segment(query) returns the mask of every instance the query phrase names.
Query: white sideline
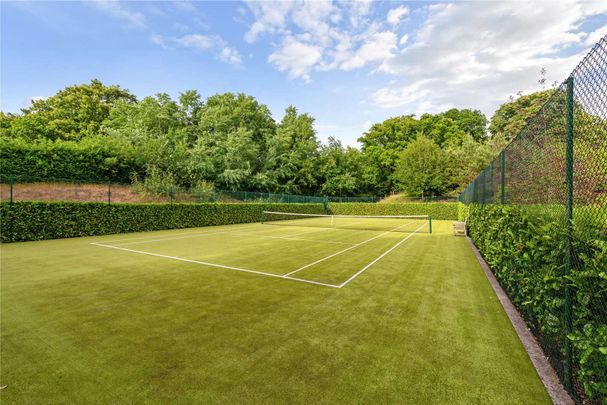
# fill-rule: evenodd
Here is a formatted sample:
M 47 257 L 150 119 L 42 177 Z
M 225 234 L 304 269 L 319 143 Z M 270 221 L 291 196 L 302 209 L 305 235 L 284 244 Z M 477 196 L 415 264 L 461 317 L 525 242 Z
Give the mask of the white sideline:
M 269 273 L 253 270 L 229 266 L 194 260 L 177 257 L 142 251 L 97 243 L 93 242 L 92 245 L 135 253 L 157 257 L 186 262 L 204 265 L 208 266 L 249 273 L 266 276 L 291 280 L 334 288 L 341 288 L 336 285 L 308 280 L 294 277 L 290 277 L 282 275 Z
M 343 253 L 362 245 L 376 239 L 380 237 L 412 223 L 413 222 L 411 222 L 404 224 L 387 231 L 368 239 L 353 245 L 347 248 L 327 256 L 309 264 L 303 266 L 290 272 L 285 274 L 285 276 L 289 276 L 300 271 L 312 266 L 329 259 Z M 415 232 L 427 224 L 424 224 L 418 228 Z
M 417 229 L 412 233 L 405 238 L 400 241 L 371 262 L 364 267 L 341 284 L 340 283 L 339 288 L 341 288 L 346 285 L 357 277 L 370 267 L 396 248 L 407 240 L 415 234 L 418 230 L 422 228 L 425 224 Z

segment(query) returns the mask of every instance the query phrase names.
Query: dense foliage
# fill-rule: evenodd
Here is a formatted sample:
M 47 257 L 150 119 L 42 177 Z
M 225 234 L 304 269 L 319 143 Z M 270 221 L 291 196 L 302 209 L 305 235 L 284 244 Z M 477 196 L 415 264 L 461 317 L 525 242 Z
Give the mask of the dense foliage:
M 540 340 L 559 369 L 567 343 L 573 346 L 574 372 L 584 388 L 585 394 L 599 403 L 607 401 L 607 249 L 604 223 L 580 223 L 571 242 L 573 256 L 571 260 L 572 269 L 568 270 L 566 253 L 567 239 L 564 223 L 564 212 L 562 206 L 552 206 L 480 205 L 472 204 L 469 209 L 469 234 L 491 267 L 498 280 L 538 335 Z M 574 211 L 574 223 L 578 224 L 577 218 L 588 218 L 582 207 Z M 572 325 L 572 333 L 567 333 L 568 323 Z M 606 216 L 594 216 L 600 222 Z M 566 297 L 568 292 L 571 298 L 569 305 Z
M 480 111 L 452 109 L 438 114 L 424 114 L 418 118 L 408 115 L 394 117 L 374 125 L 358 139 L 363 148 L 346 147 L 332 137 L 326 144 L 319 143 L 314 126 L 314 118 L 290 105 L 280 121 L 275 121 L 268 107 L 249 95 L 228 93 L 212 95 L 204 101 L 196 90 L 185 91 L 175 100 L 163 93 L 140 100 L 120 86 L 107 86 L 94 79 L 88 84 L 71 86 L 46 99 L 37 100 L 20 114 L 0 114 L 0 151 L 2 155 L 1 170 L 4 175 L 35 176 L 50 180 L 63 179 L 144 183 L 147 177 L 157 177 L 149 183 L 173 183 L 166 187 L 172 190 L 215 187 L 221 189 L 338 196 L 343 195 L 385 194 L 395 191 L 404 191 L 414 196 L 458 193 L 504 144 L 502 135 L 488 137 L 485 117 Z M 436 150 L 441 170 L 435 184 L 408 185 L 407 167 L 418 167 L 419 176 L 432 177 L 437 176 L 435 168 L 426 164 L 424 155 L 403 152 L 417 140 Z
M 255 222 L 260 220 L 262 210 L 310 213 L 324 213 L 324 204 L 266 204 L 256 203 L 238 204 L 216 203 L 192 204 L 115 204 L 64 202 L 16 202 L 12 203 L 0 203 L 1 242 L 12 242 L 64 238 L 134 232 Z
M 436 220 L 456 220 L 458 216 L 458 203 L 446 202 L 418 203 L 415 202 L 411 203 L 376 204 L 372 203 L 329 203 L 329 209 L 330 213 L 338 215 L 429 215 Z

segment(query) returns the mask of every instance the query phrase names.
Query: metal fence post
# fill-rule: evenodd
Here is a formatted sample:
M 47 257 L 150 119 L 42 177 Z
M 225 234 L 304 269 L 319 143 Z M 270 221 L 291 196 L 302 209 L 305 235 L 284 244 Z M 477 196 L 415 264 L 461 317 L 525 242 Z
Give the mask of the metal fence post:
M 501 151 L 500 156 L 500 184 L 501 182 L 500 191 L 500 201 L 503 206 L 505 203 L 505 153 L 506 153 L 505 149 Z
M 13 176 L 9 176 L 9 183 L 10 203 L 11 205 L 13 202 L 13 192 L 14 178 Z
M 573 263 L 572 239 L 573 235 L 573 198 L 574 186 L 573 182 L 574 168 L 574 149 L 573 145 L 574 129 L 574 80 L 572 76 L 567 79 L 567 111 L 566 155 L 566 243 L 565 276 L 569 275 L 571 271 Z M 565 334 L 565 349 L 564 368 L 563 372 L 565 388 L 570 392 L 572 387 L 572 351 L 571 344 L 567 336 L 571 333 L 573 328 L 572 321 L 572 315 L 571 294 L 570 287 L 566 285 L 565 292 L 565 325 L 566 329 Z

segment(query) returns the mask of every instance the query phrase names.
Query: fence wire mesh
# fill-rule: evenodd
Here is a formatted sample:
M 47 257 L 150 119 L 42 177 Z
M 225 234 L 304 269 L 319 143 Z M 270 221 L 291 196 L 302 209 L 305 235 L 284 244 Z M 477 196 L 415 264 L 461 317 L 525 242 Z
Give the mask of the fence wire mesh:
M 607 36 L 594 47 L 512 142 L 471 182 L 458 198 L 469 207 L 469 233 L 491 266 L 498 279 L 524 316 L 550 358 L 565 387 L 578 403 L 607 404 Z
M 222 190 L 210 188 L 206 190 L 191 190 L 174 187 L 166 187 L 161 190 L 148 190 L 140 184 L 125 184 L 106 182 L 82 181 L 76 181 L 69 179 L 50 179 L 45 177 L 0 175 L 0 201 L 67 201 L 117 203 L 146 203 L 155 202 L 159 203 L 234 202 L 302 203 L 355 202 L 378 202 L 382 198 L 373 196 L 352 196 L 336 197 L 301 195 L 280 193 Z

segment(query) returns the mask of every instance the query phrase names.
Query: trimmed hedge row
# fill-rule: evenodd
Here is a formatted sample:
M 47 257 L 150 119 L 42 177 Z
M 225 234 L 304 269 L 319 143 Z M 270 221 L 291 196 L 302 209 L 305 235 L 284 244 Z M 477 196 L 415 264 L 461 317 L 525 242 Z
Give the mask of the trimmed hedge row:
M 122 233 L 243 223 L 259 222 L 262 210 L 284 211 L 306 213 L 324 213 L 324 204 L 270 204 L 251 203 L 244 204 L 216 203 L 194 204 L 116 204 L 65 202 L 16 202 L 12 204 L 4 202 L 0 204 L 1 242 L 12 242 L 64 238 Z
M 107 140 L 96 142 L 92 139 L 85 142 L 58 142 L 46 141 L 30 142 L 25 140 L 0 138 L 0 172 L 6 174 L 27 178 L 33 174 L 38 178 L 49 179 L 69 179 L 73 181 L 85 181 L 102 182 L 109 181 L 123 183 L 130 183 L 130 176 L 132 172 L 142 172 L 144 166 L 142 161 L 134 156 L 125 145 L 114 145 Z
M 582 223 L 582 228 L 575 229 L 575 236 L 570 240 L 573 254 L 571 271 L 567 271 L 567 236 L 565 232 L 563 207 L 559 211 L 549 206 L 533 206 L 519 207 L 512 205 L 469 205 L 469 234 L 491 268 L 496 277 L 537 335 L 542 345 L 562 376 L 566 344 L 573 347 L 573 367 L 575 378 L 583 385 L 584 395 L 597 403 L 607 403 L 607 233 L 597 227 L 589 227 Z M 584 208 L 574 211 L 574 225 L 579 226 L 580 222 L 575 220 L 576 216 L 584 217 Z M 568 289 L 571 299 L 568 310 L 566 297 Z M 567 333 L 569 321 L 573 328 L 571 333 Z
M 431 215 L 432 219 L 439 220 L 457 220 L 458 216 L 458 203 L 453 202 L 441 203 L 431 203 L 387 203 L 383 204 L 367 203 L 329 203 L 329 211 L 334 214 L 338 215 Z

